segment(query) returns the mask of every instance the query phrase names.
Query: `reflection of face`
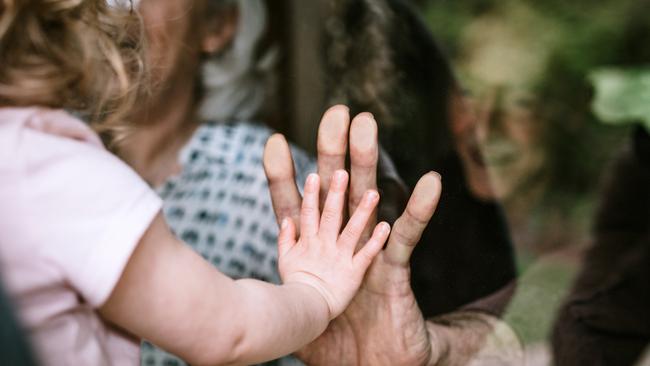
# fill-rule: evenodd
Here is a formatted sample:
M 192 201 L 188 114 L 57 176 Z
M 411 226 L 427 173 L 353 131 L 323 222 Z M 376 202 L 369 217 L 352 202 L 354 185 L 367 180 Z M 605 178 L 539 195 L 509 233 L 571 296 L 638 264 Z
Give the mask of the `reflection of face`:
M 453 134 L 456 148 L 461 158 L 469 189 L 478 198 L 489 200 L 493 200 L 495 195 L 478 142 L 477 119 L 476 112 L 469 99 L 465 96 L 458 89 L 454 89 L 450 95 L 448 110 L 449 110 L 451 122 L 451 130 Z
M 142 0 L 139 6 L 139 10 L 143 20 L 147 43 L 147 61 L 150 67 L 152 80 L 156 88 L 166 88 L 173 82 L 174 77 L 194 77 L 199 61 L 199 36 L 193 37 L 196 27 L 192 27 L 192 23 L 194 11 L 193 7 L 197 2 L 193 0 Z
M 519 39 L 519 35 L 511 29 L 505 28 L 502 22 L 482 21 L 469 30 L 467 49 L 461 67 L 464 76 L 463 85 L 467 90 L 477 119 L 479 143 L 487 165 L 495 192 L 498 198 L 507 199 L 520 191 L 529 188 L 544 165 L 545 158 L 541 142 L 542 122 L 536 112 L 537 102 L 531 87 L 543 69 L 544 55 L 530 51 L 525 40 Z
M 509 90 L 503 86 L 493 86 L 483 97 L 471 97 L 477 115 L 479 141 L 487 167 L 490 171 L 497 197 L 507 198 L 516 192 L 519 188 L 524 188 L 542 167 L 545 159 L 540 141 L 540 122 L 534 112 L 535 99 L 532 94 L 524 90 Z

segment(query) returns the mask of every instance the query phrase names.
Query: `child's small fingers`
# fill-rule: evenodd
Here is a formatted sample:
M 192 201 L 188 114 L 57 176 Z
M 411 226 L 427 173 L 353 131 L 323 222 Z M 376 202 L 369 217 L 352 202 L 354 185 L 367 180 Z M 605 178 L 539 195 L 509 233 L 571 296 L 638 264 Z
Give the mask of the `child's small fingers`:
M 365 270 L 369 267 L 373 260 L 382 249 L 389 236 L 390 230 L 390 224 L 383 222 L 376 226 L 371 237 L 368 241 L 357 253 L 353 258 L 356 264 Z
M 378 203 L 379 199 L 379 194 L 373 190 L 368 190 L 364 195 L 360 204 L 348 222 L 339 239 L 340 244 L 345 247 L 351 247 L 354 251 L 367 223 L 372 215 L 374 210 Z
M 310 174 L 306 180 L 300 216 L 301 231 L 301 235 L 313 236 L 317 235 L 318 231 L 320 215 L 319 214 L 319 198 L 320 180 L 318 174 Z
M 346 171 L 342 170 L 337 170 L 333 175 L 325 203 L 323 209 L 320 222 L 319 231 L 319 235 L 325 240 L 335 242 L 339 234 L 343 218 L 343 211 L 345 203 L 345 194 L 348 183 L 348 175 Z
M 283 219 L 278 237 L 278 251 L 280 257 L 285 254 L 296 244 L 296 227 L 294 221 L 289 217 Z

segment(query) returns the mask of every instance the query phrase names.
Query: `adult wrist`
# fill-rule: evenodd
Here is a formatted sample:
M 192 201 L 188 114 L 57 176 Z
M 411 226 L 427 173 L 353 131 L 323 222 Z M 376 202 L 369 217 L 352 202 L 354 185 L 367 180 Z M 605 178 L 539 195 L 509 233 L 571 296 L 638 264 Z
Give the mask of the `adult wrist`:
M 517 335 L 506 323 L 491 315 L 475 311 L 459 311 L 439 317 L 427 322 L 427 328 L 431 341 L 432 356 L 428 365 L 445 366 L 465 365 L 471 362 L 475 364 L 482 364 L 488 361 L 492 364 L 497 364 L 510 366 L 521 365 L 524 360 L 523 347 Z
M 449 350 L 449 331 L 446 327 L 429 320 L 426 324 L 427 331 L 430 342 L 430 352 L 428 361 L 424 364 L 427 366 L 436 366 L 445 365 L 448 358 Z

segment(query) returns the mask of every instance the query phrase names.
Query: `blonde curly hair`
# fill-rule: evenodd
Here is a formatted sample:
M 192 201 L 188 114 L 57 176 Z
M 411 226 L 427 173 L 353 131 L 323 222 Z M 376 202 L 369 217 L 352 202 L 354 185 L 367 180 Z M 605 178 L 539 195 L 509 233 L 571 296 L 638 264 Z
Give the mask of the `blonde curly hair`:
M 105 0 L 0 0 L 0 106 L 27 106 L 34 105 L 66 109 L 79 114 L 100 131 L 118 130 L 123 124 L 122 120 L 131 107 L 140 87 L 144 69 L 140 45 L 142 31 L 139 20 L 133 9 L 110 7 Z

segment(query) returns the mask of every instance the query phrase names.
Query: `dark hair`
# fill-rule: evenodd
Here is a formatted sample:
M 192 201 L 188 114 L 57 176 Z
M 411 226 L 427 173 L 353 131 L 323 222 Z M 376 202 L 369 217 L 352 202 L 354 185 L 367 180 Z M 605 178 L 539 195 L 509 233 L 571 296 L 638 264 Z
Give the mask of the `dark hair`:
M 456 87 L 456 81 L 446 56 L 435 40 L 424 22 L 408 4 L 400 0 L 377 1 L 373 0 L 337 0 L 334 17 L 328 24 L 328 83 L 333 102 L 349 104 L 352 112 L 368 111 L 374 114 L 380 126 L 380 136 L 382 143 L 400 168 L 400 173 L 411 186 L 423 173 L 432 169 L 452 150 L 452 139 L 449 128 L 448 107 L 449 96 Z

